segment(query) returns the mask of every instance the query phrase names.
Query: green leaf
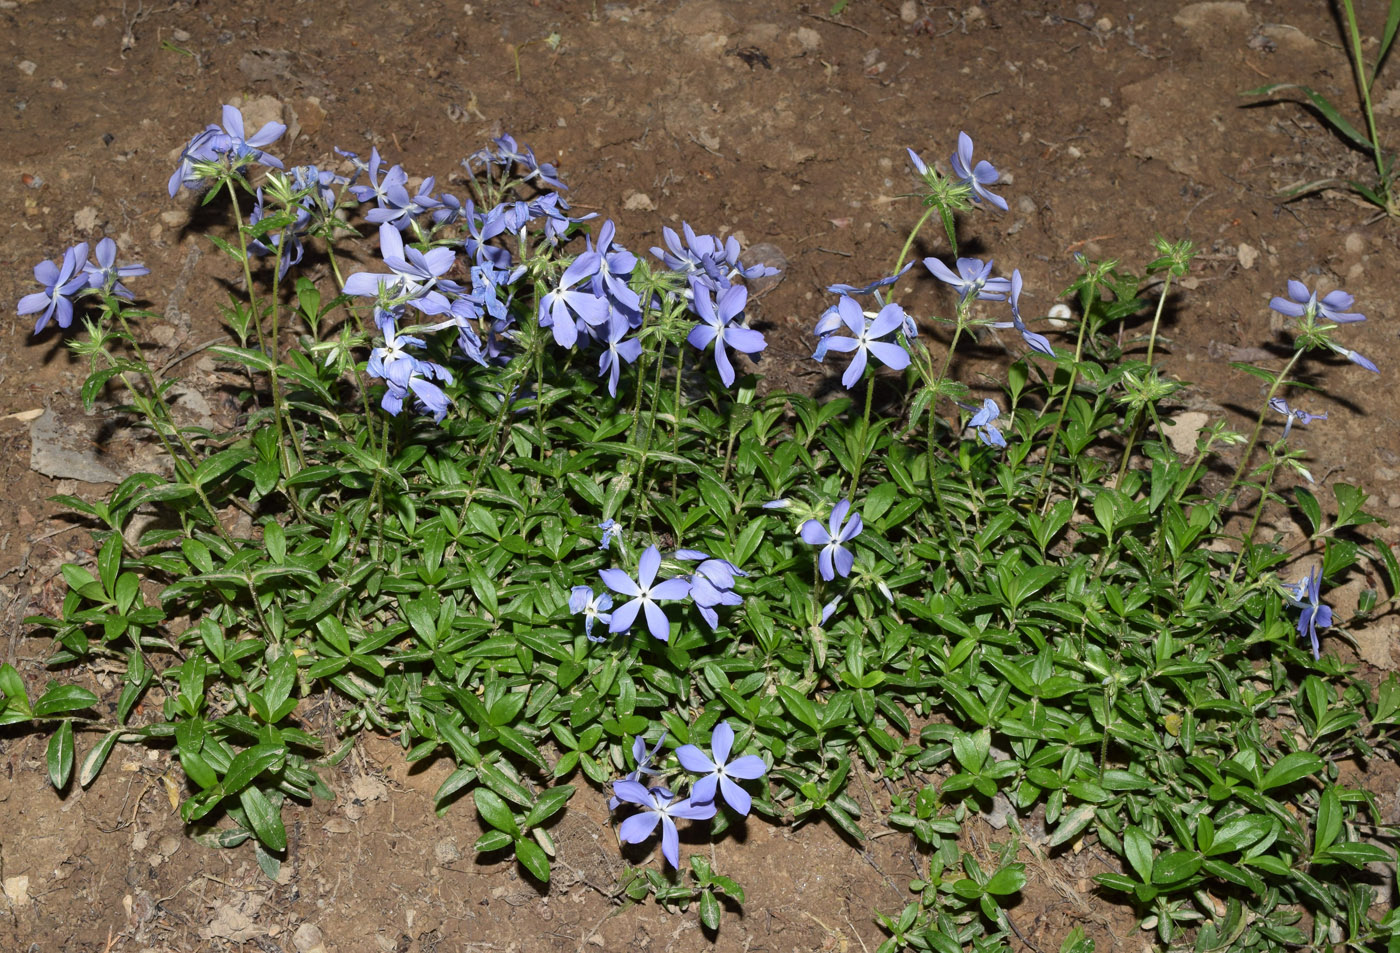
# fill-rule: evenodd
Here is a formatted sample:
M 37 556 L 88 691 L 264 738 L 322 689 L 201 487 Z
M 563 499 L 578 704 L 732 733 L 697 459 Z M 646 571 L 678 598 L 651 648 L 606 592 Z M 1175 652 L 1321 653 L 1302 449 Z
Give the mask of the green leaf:
M 1334 843 L 1341 831 L 1343 822 L 1341 803 L 1335 787 L 1329 784 L 1322 792 L 1315 824 L 1314 845 L 1313 853 L 1315 861 L 1318 855 Z
M 1240 95 L 1253 96 L 1271 96 L 1277 92 L 1296 88 L 1309 100 L 1327 122 L 1336 131 L 1357 147 L 1369 153 L 1374 151 L 1372 144 L 1366 136 L 1360 132 L 1324 97 L 1310 87 L 1297 84 L 1282 83 L 1268 85 L 1246 91 Z
M 98 702 L 97 695 L 78 685 L 51 683 L 49 687 L 33 706 L 33 716 L 39 718 L 70 711 L 78 710 L 90 707 Z
M 1320 505 L 1314 494 L 1304 487 L 1300 486 L 1295 489 L 1295 495 L 1299 507 L 1307 518 L 1310 524 L 1311 536 L 1315 537 L 1322 528 L 1322 518 Z
M 561 785 L 543 792 L 537 799 L 535 804 L 526 815 L 523 822 L 526 828 L 538 826 L 558 812 L 575 792 L 575 787 L 571 785 Z
M 1283 756 L 1267 771 L 1259 785 L 1259 790 L 1266 791 L 1291 784 L 1320 770 L 1324 764 L 1323 760 L 1317 755 L 1310 752 L 1299 751 Z
M 1153 861 L 1154 855 L 1151 840 L 1142 828 L 1131 824 L 1125 831 L 1123 837 L 1124 854 L 1142 882 L 1152 883 Z
M 90 785 L 100 772 L 121 733 L 118 729 L 107 733 L 99 743 L 92 748 L 84 759 L 80 768 L 78 777 L 79 783 L 84 788 Z
M 550 876 L 550 865 L 548 857 L 542 848 L 532 840 L 526 837 L 522 837 L 515 840 L 515 856 L 526 869 L 537 879 L 548 884 Z
M 229 795 L 243 791 L 262 773 L 280 762 L 285 756 L 285 746 L 281 744 L 259 744 L 239 752 L 232 760 L 222 782 L 225 793 Z
M 698 916 L 704 927 L 712 931 L 718 931 L 721 919 L 721 906 L 711 890 L 702 890 L 700 894 Z
M 517 839 L 522 835 L 511 810 L 504 800 L 489 788 L 479 787 L 472 792 L 472 797 L 483 820 L 494 828 L 510 835 Z
M 475 842 L 474 849 L 478 852 L 488 852 L 501 849 L 513 844 L 515 840 L 511 835 L 503 831 L 493 829 L 485 832 Z
M 1025 886 L 1027 880 L 1024 870 L 1024 865 L 1020 863 L 1012 863 L 1002 868 L 988 880 L 985 886 L 985 893 L 995 896 L 1005 896 L 1017 893 Z
M 30 719 L 32 712 L 22 678 L 10 663 L 0 664 L 0 696 L 3 700 L 0 710 L 0 726 Z
M 1333 845 L 1321 853 L 1315 860 L 1324 863 L 1338 861 L 1359 869 L 1370 863 L 1392 864 L 1394 860 L 1393 856 L 1385 849 L 1377 845 L 1354 842 L 1347 842 Z
M 254 786 L 244 788 L 239 793 L 239 799 L 248 819 L 249 823 L 260 842 L 270 850 L 280 852 L 285 850 L 287 842 L 285 829 L 278 807 L 273 804 L 262 790 Z
M 55 789 L 62 790 L 67 784 L 71 777 L 74 761 L 74 746 L 72 722 L 64 720 L 51 738 L 47 747 L 47 766 L 50 781 Z
M 1178 883 L 1190 877 L 1200 869 L 1203 859 L 1196 852 L 1176 851 L 1163 854 L 1158 857 L 1153 867 L 1152 883 L 1159 885 L 1170 885 Z

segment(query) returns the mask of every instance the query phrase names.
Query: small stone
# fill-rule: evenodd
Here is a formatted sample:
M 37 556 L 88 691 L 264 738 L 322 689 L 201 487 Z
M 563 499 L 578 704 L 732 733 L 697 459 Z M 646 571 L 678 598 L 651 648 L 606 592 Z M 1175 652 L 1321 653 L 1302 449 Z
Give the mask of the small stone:
M 1203 412 L 1190 411 L 1177 414 L 1172 422 L 1163 424 L 1163 429 L 1172 448 L 1180 455 L 1187 457 L 1194 456 L 1197 451 L 1196 445 L 1199 433 L 1209 422 L 1209 416 Z
M 24 907 L 30 903 L 29 890 L 29 878 L 26 874 L 6 878 L 3 882 L 3 893 L 14 907 Z
M 904 0 L 900 8 L 900 19 L 905 23 L 913 23 L 918 19 L 919 13 L 918 3 L 914 0 Z
M 1364 249 L 1364 241 L 1361 235 L 1355 232 L 1348 234 L 1345 240 L 1344 246 L 1347 253 L 1353 255 L 1360 255 Z
M 80 232 L 90 232 L 97 228 L 99 220 L 99 214 L 97 209 L 91 206 L 85 206 L 74 213 L 73 222 L 76 229 Z
M 461 853 L 454 837 L 448 837 L 440 840 L 434 845 L 433 853 L 435 862 L 440 866 L 446 866 L 461 859 Z
M 1386 503 L 1387 507 L 1391 509 L 1400 509 L 1400 493 L 1393 493 L 1388 496 Z
M 798 43 L 804 52 L 816 52 L 821 46 L 822 41 L 821 34 L 817 31 L 809 27 L 800 27 L 795 32 L 795 36 Z
M 1109 16 L 1105 16 L 1098 19 L 1095 23 L 1095 30 L 1100 33 L 1107 33 L 1113 29 L 1113 21 Z
M 24 60 L 17 64 L 18 67 L 25 75 L 32 76 L 37 68 L 37 64 L 32 61 Z
M 295 950 L 299 953 L 325 953 L 323 932 L 312 923 L 302 923 L 295 931 L 292 938 Z
M 188 212 L 178 209 L 173 209 L 162 212 L 159 216 L 161 223 L 168 227 L 177 227 L 183 224 L 188 218 Z
M 629 211 L 655 211 L 656 207 L 652 199 L 646 193 L 638 192 L 632 192 L 624 199 L 623 208 Z
M 1259 256 L 1259 251 L 1251 245 L 1242 241 L 1237 248 L 1237 259 L 1241 267 L 1247 270 L 1252 268 L 1257 261 Z
M 191 34 L 182 29 L 177 28 L 172 31 L 172 39 L 176 42 L 182 43 L 187 42 L 191 39 Z

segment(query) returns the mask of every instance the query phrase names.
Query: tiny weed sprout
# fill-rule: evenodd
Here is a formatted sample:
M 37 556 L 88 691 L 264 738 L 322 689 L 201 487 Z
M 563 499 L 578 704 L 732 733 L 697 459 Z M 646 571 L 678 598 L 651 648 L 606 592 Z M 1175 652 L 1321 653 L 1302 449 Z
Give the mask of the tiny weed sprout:
M 1393 831 L 1348 764 L 1397 753 L 1400 679 L 1368 687 L 1344 653 L 1353 632 L 1396 607 L 1400 559 L 1368 531 L 1365 491 L 1335 480 L 1309 489 L 1305 426 L 1346 412 L 1293 373 L 1309 352 L 1378 368 L 1343 344 L 1353 297 L 1292 281 L 1267 305 L 1287 318 L 1282 366 L 1235 365 L 1264 382 L 1252 437 L 1209 422 L 1186 453 L 1166 435 L 1183 387 L 1153 361 L 1165 300 L 1191 268 L 1192 243 L 1158 239 L 1138 275 L 1118 261 L 1067 260 L 1079 274 L 1048 311 L 1054 346 L 1027 307 L 1015 246 L 991 249 L 1010 271 L 958 254 L 958 235 L 1008 204 L 964 132 L 943 172 L 913 153 L 914 221 L 895 261 L 868 263 L 868 285 L 833 284 L 815 320 L 816 359 L 848 355 L 823 384 L 831 399 L 766 391 L 757 373 L 766 345 L 747 283 L 768 274 L 733 238 L 662 227 L 663 244 L 639 256 L 613 220 L 572 214 L 559 171 L 507 134 L 467 158 L 458 196 L 379 154 L 282 172 L 276 123 L 249 134 L 230 106 L 184 147 L 170 181 L 226 217 L 206 237 L 227 258 L 229 338 L 209 352 L 239 383 L 241 411 L 228 433 L 181 425 L 164 365 L 144 344 L 161 308 L 144 266 L 125 263 L 112 240 L 36 253 L 35 289 L 16 304 L 40 335 L 65 332 L 90 367 L 82 401 L 137 418 L 167 464 L 127 478 L 104 501 L 59 497 L 94 534 L 96 559 L 65 566 L 62 611 L 26 620 L 52 640 L 47 688 L 0 664 L 0 721 L 48 735 L 48 775 L 59 792 L 93 784 L 118 745 L 151 745 L 178 762 L 181 819 L 205 843 L 246 851 L 273 878 L 290 855 L 286 825 L 366 730 L 395 736 L 409 761 L 451 759 L 436 806 L 476 809 L 479 852 L 547 882 L 555 856 L 552 830 L 582 786 L 609 804 L 629 868 L 615 896 L 696 910 L 707 935 L 729 928 L 747 894 L 715 869 L 715 845 L 746 826 L 829 824 L 855 847 L 878 833 L 907 833 L 918 872 L 903 911 L 869 911 L 890 935 L 879 950 L 1019 950 L 1014 907 L 1046 856 L 1092 846 L 1092 903 L 1120 903 L 1164 950 L 1398 949 L 1400 916 L 1382 910 L 1364 878 L 1394 875 Z M 952 357 L 986 327 L 1014 329 L 1023 339 L 997 379 L 957 380 Z M 1264 512 L 1295 515 L 1304 539 L 1261 538 Z M 97 664 L 119 676 L 109 699 L 76 685 L 76 675 Z M 913 308 L 916 281 L 952 305 L 948 315 Z M 1008 820 L 990 842 L 969 823 L 993 810 Z M 1332 358 L 1348 387 L 1362 374 Z M 1093 949 L 1080 931 L 1062 949 Z M 682 863 L 681 841 L 704 846 Z

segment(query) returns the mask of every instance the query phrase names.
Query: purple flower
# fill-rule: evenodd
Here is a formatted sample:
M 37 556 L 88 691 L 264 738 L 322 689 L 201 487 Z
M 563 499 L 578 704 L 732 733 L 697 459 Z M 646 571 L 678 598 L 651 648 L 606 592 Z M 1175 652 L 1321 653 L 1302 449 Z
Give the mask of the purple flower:
M 839 320 L 856 336 L 850 337 L 828 334 L 819 341 L 818 353 L 824 355 L 825 350 L 856 353 L 842 378 L 843 387 L 852 388 L 861 378 L 867 365 L 867 354 L 873 354 L 881 363 L 896 370 L 902 370 L 910 364 L 910 356 L 900 344 L 877 340 L 903 326 L 906 314 L 899 305 L 892 303 L 885 305 L 868 325 L 866 315 L 852 297 L 841 296 L 836 307 Z M 818 333 L 823 328 L 819 322 Z
M 599 376 L 608 375 L 608 387 L 610 396 L 616 397 L 622 362 L 633 363 L 640 357 L 642 350 L 641 342 L 635 338 L 624 340 L 625 335 L 632 329 L 628 320 L 623 312 L 613 311 L 608 322 L 608 333 L 599 361 Z
M 957 151 L 949 159 L 955 177 L 971 187 L 974 193 L 974 201 L 985 200 L 1005 212 L 1009 207 L 1005 199 L 991 193 L 986 187 L 999 180 L 999 175 L 995 168 L 986 160 L 979 161 L 974 167 L 972 163 L 973 142 L 966 132 L 959 132 Z
M 1011 289 L 1010 280 L 1001 277 L 989 278 L 993 265 L 993 259 L 984 262 L 975 258 L 959 258 L 956 262 L 957 270 L 956 274 L 938 259 L 932 257 L 922 260 L 926 267 L 937 279 L 953 286 L 958 291 L 960 302 L 973 298 L 984 300 L 1004 300 Z
M 624 779 L 640 783 L 643 775 L 650 776 L 655 776 L 660 772 L 652 766 L 656 761 L 656 757 L 668 733 L 664 731 L 648 752 L 644 737 L 639 735 L 635 736 L 631 751 L 635 766 L 634 770 L 626 775 Z M 608 804 L 609 810 L 616 810 L 620 803 L 620 799 L 615 795 L 609 798 Z
M 809 544 L 823 546 L 819 558 L 819 571 L 824 580 L 831 581 L 838 574 L 843 577 L 849 576 L 854 563 L 854 556 L 844 545 L 862 532 L 863 524 L 860 514 L 853 514 L 848 522 L 846 518 L 851 506 L 849 500 L 843 498 L 832 510 L 828 522 L 829 530 L 814 519 L 806 520 L 799 529 L 802 539 Z
M 608 320 L 610 310 L 607 300 L 597 295 L 591 285 L 580 288 L 573 287 L 589 276 L 593 262 L 580 255 L 564 272 L 556 286 L 540 298 L 538 309 L 538 320 L 541 327 L 551 327 L 555 342 L 561 347 L 572 348 L 577 341 L 580 328 L 586 326 L 600 326 Z
M 613 782 L 614 793 L 618 800 L 642 806 L 642 811 L 624 820 L 617 831 L 621 843 L 641 843 L 650 837 L 659 821 L 662 827 L 662 854 L 673 868 L 678 868 L 679 839 L 674 819 L 705 820 L 712 818 L 716 811 L 713 801 L 703 805 L 694 805 L 691 798 L 677 800 L 666 788 L 648 789 L 637 781 L 623 779 Z
M 421 183 L 417 193 L 410 196 L 404 184 L 397 182 L 386 187 L 383 195 L 379 196 L 379 207 L 371 210 L 365 216 L 368 222 L 376 224 L 390 224 L 402 231 L 412 224 L 417 216 L 423 212 L 442 207 L 442 202 L 431 195 L 436 179 L 430 176 Z
M 583 274 L 591 277 L 595 295 L 601 297 L 605 295 L 628 311 L 637 311 L 640 306 L 639 296 L 627 285 L 627 280 L 636 264 L 636 257 L 620 245 L 614 245 L 616 225 L 609 219 L 601 226 L 596 249 L 589 238 L 588 248 L 575 262 Z
M 713 758 L 706 756 L 695 744 L 682 745 L 676 752 L 679 762 L 686 770 L 704 775 L 695 782 L 690 793 L 691 802 L 697 804 L 715 803 L 717 789 L 728 805 L 742 815 L 748 816 L 751 805 L 751 796 L 736 783 L 734 779 L 751 780 L 761 777 L 768 770 L 766 765 L 758 755 L 746 755 L 730 761 L 729 757 L 735 734 L 726 721 L 721 721 L 714 728 L 711 740 Z
M 240 108 L 227 104 L 222 107 L 223 126 L 212 139 L 210 146 L 213 152 L 228 155 L 231 167 L 237 169 L 242 168 L 253 162 L 281 169 L 284 165 L 280 160 L 264 152 L 261 147 L 271 144 L 283 135 L 287 127 L 279 122 L 268 122 L 251 137 L 245 137 L 243 117 Z
M 365 371 L 371 376 L 384 379 L 388 386 L 380 404 L 387 413 L 396 416 L 402 411 L 402 402 L 411 392 L 421 407 L 432 413 L 436 421 L 441 422 L 451 404 L 447 395 L 431 379 L 437 379 L 450 383 L 453 379 L 451 373 L 441 365 L 414 357 L 405 350 L 409 346 L 424 347 L 424 342 L 420 338 L 398 335 L 390 318 L 380 326 L 385 336 L 385 345 L 372 351 Z
M 691 585 L 685 578 L 675 577 L 653 585 L 661 560 L 657 546 L 651 545 L 640 557 L 637 577 L 635 581 L 620 569 L 600 569 L 600 578 L 614 592 L 634 598 L 613 611 L 609 629 L 613 633 L 631 630 L 639 612 L 644 613 L 648 630 L 655 639 L 669 641 L 669 620 L 654 600 L 679 600 L 687 597 Z
M 376 148 L 372 148 L 370 160 L 366 169 L 369 185 L 352 186 L 349 191 L 360 202 L 374 201 L 382 206 L 387 196 L 387 190 L 396 185 L 404 185 L 407 181 L 407 173 L 397 164 L 386 170 L 382 178 L 380 174 L 382 159 Z
M 1274 397 L 1269 402 L 1269 406 L 1276 411 L 1284 414 L 1287 418 L 1284 431 L 1281 439 L 1286 439 L 1295 421 L 1304 425 L 1310 424 L 1314 420 L 1327 420 L 1327 414 L 1312 414 L 1290 407 L 1282 397 Z
M 1341 347 L 1328 339 L 1326 342 L 1327 346 L 1337 353 L 1364 368 L 1374 373 L 1379 373 L 1378 367 L 1370 360 L 1357 352 L 1353 350 Z
M 690 286 L 693 294 L 695 310 L 701 319 L 686 336 L 689 344 L 703 351 L 713 342 L 715 363 L 725 387 L 733 386 L 736 374 L 726 351 L 726 346 L 747 354 L 759 353 L 767 347 L 761 332 L 731 322 L 740 317 L 747 301 L 748 289 L 741 285 L 729 285 L 720 296 L 717 305 L 711 298 L 710 289 L 697 280 L 692 280 Z
M 914 265 L 911 260 L 895 274 L 876 279 L 863 286 L 857 287 L 841 283 L 830 285 L 826 290 L 830 293 L 841 295 L 856 296 L 871 293 L 892 285 Z
M 1332 624 L 1332 610 L 1327 606 L 1319 603 L 1320 589 L 1320 571 L 1315 567 L 1311 573 L 1290 589 L 1289 606 L 1303 610 L 1297 622 L 1297 630 L 1300 636 L 1307 636 L 1311 644 L 1311 650 L 1315 660 L 1320 659 L 1320 652 L 1317 631 L 1318 627 L 1326 628 Z
M 390 224 L 380 225 L 381 258 L 392 269 L 390 274 L 359 272 L 346 277 L 344 294 L 355 296 L 378 296 L 382 293 L 395 297 L 402 297 L 424 314 L 438 314 L 448 311 L 450 306 L 446 298 L 432 287 L 452 267 L 456 256 L 450 248 L 436 247 L 424 252 L 412 247 L 405 248 L 401 234 Z
M 734 606 L 742 605 L 743 598 L 733 591 L 735 576 L 744 577 L 748 575 L 728 560 L 713 558 L 698 550 L 678 550 L 675 554 L 676 558 L 701 561 L 691 576 L 690 598 L 712 630 L 717 629 L 718 617 L 715 607 L 719 605 Z
M 966 429 L 976 429 L 981 440 L 985 445 L 993 447 L 1004 447 L 1008 444 L 994 422 L 1000 417 L 1000 408 L 993 399 L 987 398 L 980 409 L 960 404 L 964 408 L 976 411 L 966 425 Z
M 94 251 L 96 263 L 84 263 L 83 270 L 88 282 L 88 286 L 103 293 L 109 293 L 129 301 L 133 297 L 130 291 L 120 282 L 120 278 L 135 277 L 149 274 L 150 269 L 140 264 L 115 266 L 117 246 L 112 238 L 104 238 L 96 244 Z
M 583 613 L 585 620 L 585 632 L 587 640 L 597 642 L 605 641 L 602 636 L 594 637 L 592 631 L 595 620 L 607 626 L 612 617 L 608 611 L 612 607 L 613 601 L 611 595 L 607 593 L 595 595 L 591 587 L 580 585 L 572 587 L 569 602 L 569 610 L 575 614 Z
M 621 529 L 613 518 L 607 518 L 596 526 L 603 531 L 601 542 L 599 548 L 605 550 L 609 548 L 612 540 L 620 533 Z
M 1030 331 L 1024 323 L 1019 310 L 1019 298 L 1022 288 L 1022 280 L 1019 269 L 1015 269 L 1010 282 L 1010 301 L 1013 317 L 1011 322 L 993 322 L 992 327 L 1001 329 L 1014 327 L 1022 336 L 1024 341 L 1031 349 L 1050 357 L 1055 357 L 1054 349 L 1043 335 Z
M 71 297 L 89 285 L 89 276 L 85 270 L 89 246 L 85 241 L 66 250 L 60 263 L 46 259 L 33 267 L 34 279 L 44 286 L 44 290 L 26 295 L 17 303 L 17 312 L 20 316 L 42 311 L 33 332 L 37 334 L 55 317 L 60 328 L 71 326 L 74 310 Z
M 1270 309 L 1288 316 L 1312 318 L 1318 316 L 1338 324 L 1357 322 L 1365 320 L 1365 315 L 1345 311 L 1354 303 L 1355 297 L 1339 289 L 1332 291 L 1319 299 L 1316 291 L 1310 291 L 1302 281 L 1289 279 L 1288 284 L 1288 298 L 1276 296 L 1270 300 Z
M 219 137 L 224 135 L 217 125 L 211 124 L 194 136 L 182 151 L 178 165 L 168 182 L 169 195 L 173 198 L 182 186 L 191 190 L 197 189 L 204 180 L 195 167 L 197 163 L 210 163 L 216 161 L 218 154 L 213 147 Z

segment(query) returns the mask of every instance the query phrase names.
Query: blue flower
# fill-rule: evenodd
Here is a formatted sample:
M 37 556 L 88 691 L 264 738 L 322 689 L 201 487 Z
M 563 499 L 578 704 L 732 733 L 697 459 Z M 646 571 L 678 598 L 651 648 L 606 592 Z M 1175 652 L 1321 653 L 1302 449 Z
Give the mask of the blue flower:
M 993 447 L 1006 447 L 1006 441 L 994 422 L 999 418 L 1001 412 L 999 407 L 993 399 L 987 398 L 980 409 L 960 404 L 966 409 L 976 411 L 966 425 L 966 429 L 976 429 L 981 440 L 985 445 Z
M 1004 199 L 988 191 L 987 187 L 1000 179 L 997 170 L 986 160 L 979 161 L 974 167 L 972 163 L 973 142 L 966 132 L 959 132 L 957 151 L 949 159 L 955 177 L 971 187 L 974 193 L 973 201 L 985 200 L 1003 211 L 1008 210 L 1008 204 Z
M 766 773 L 767 766 L 758 755 L 746 755 L 730 761 L 729 757 L 735 734 L 726 721 L 721 721 L 714 728 L 711 740 L 713 758 L 707 756 L 696 745 L 685 744 L 676 750 L 677 759 L 686 770 L 704 775 L 695 782 L 690 793 L 691 803 L 701 805 L 715 803 L 717 789 L 728 805 L 742 815 L 747 816 L 751 806 L 751 797 L 735 780 L 754 780 Z
M 1318 627 L 1326 628 L 1332 624 L 1332 609 L 1319 603 L 1320 589 L 1320 570 L 1314 568 L 1310 574 L 1290 589 L 1289 606 L 1303 610 L 1297 622 L 1297 630 L 1301 636 L 1306 636 L 1310 639 L 1312 653 L 1315 660 L 1320 659 L 1320 652 L 1317 631 Z
M 279 122 L 268 122 L 249 138 L 245 134 L 243 118 L 240 108 L 227 104 L 222 107 L 223 128 L 213 138 L 210 147 L 214 152 L 228 155 L 231 167 L 237 170 L 254 162 L 280 169 L 284 167 L 282 161 L 264 152 L 261 147 L 271 144 L 283 135 L 287 127 Z
M 675 554 L 676 558 L 701 561 L 691 576 L 690 598 L 713 631 L 718 627 L 718 617 L 715 607 L 719 605 L 734 606 L 742 605 L 744 599 L 733 591 L 736 576 L 745 577 L 749 575 L 727 560 L 710 557 L 701 551 L 691 550 L 678 550 Z
M 865 314 L 853 298 L 843 295 L 836 306 L 838 319 L 856 336 L 850 337 L 827 333 L 819 342 L 818 353 L 823 356 L 826 350 L 856 353 L 842 378 L 842 385 L 850 389 L 860 380 L 866 367 L 868 354 L 874 355 L 880 362 L 895 370 L 902 370 L 910 364 L 910 358 L 906 350 L 897 343 L 877 340 L 903 326 L 906 317 L 902 307 L 893 303 L 885 305 L 868 325 Z M 819 321 L 818 334 L 825 326 Z
M 653 544 L 640 556 L 636 581 L 620 569 L 600 569 L 600 577 L 612 592 L 634 597 L 613 611 L 609 628 L 614 633 L 630 630 L 640 612 L 644 613 L 648 630 L 655 639 L 669 641 L 669 621 L 662 609 L 656 604 L 656 600 L 679 600 L 687 597 L 691 585 L 685 578 L 675 577 L 653 585 L 661 560 L 657 547 Z
M 913 266 L 913 261 L 909 261 L 895 274 L 883 277 L 870 282 L 865 285 L 858 287 L 840 283 L 828 286 L 827 291 L 834 294 L 854 296 L 872 293 L 894 284 L 902 276 Z
M 959 258 L 956 262 L 957 270 L 956 274 L 938 259 L 931 257 L 923 260 L 924 264 L 937 279 L 953 286 L 958 292 L 960 301 L 965 301 L 972 297 L 983 300 L 1004 300 L 1011 289 L 1010 280 L 1001 277 L 989 278 L 993 265 L 993 259 L 984 262 L 975 258 Z
M 541 327 L 551 327 L 555 342 L 561 347 L 574 348 L 581 328 L 600 326 L 607 322 L 610 311 L 608 301 L 594 292 L 591 285 L 578 288 L 573 287 L 590 276 L 591 262 L 581 255 L 562 274 L 557 285 L 540 298 L 538 309 L 538 322 Z
M 217 160 L 218 154 L 214 148 L 216 137 L 224 135 L 217 125 L 211 124 L 194 136 L 183 149 L 176 169 L 169 179 L 168 186 L 169 195 L 173 198 L 182 186 L 191 190 L 198 188 L 204 180 L 197 165 L 212 163 Z
M 740 317 L 747 301 L 748 291 L 743 285 L 729 285 L 720 296 L 717 304 L 712 300 L 709 288 L 697 280 L 692 280 L 690 285 L 696 312 L 701 319 L 687 335 L 687 342 L 702 351 L 714 343 L 714 360 L 721 379 L 726 387 L 733 386 L 736 374 L 726 351 L 726 346 L 747 354 L 754 354 L 766 349 L 766 342 L 760 332 L 731 322 Z
M 674 819 L 706 820 L 712 818 L 717 811 L 713 801 L 703 805 L 694 804 L 692 798 L 677 799 L 665 788 L 646 788 L 640 782 L 625 779 L 612 782 L 614 793 L 618 800 L 642 806 L 642 811 L 624 820 L 618 828 L 618 840 L 623 843 L 640 843 L 650 838 L 659 821 L 662 827 L 662 854 L 674 869 L 679 867 L 679 841 Z
M 1286 439 L 1295 421 L 1304 425 L 1310 424 L 1314 420 L 1327 420 L 1327 414 L 1312 414 L 1290 407 L 1282 397 L 1274 397 L 1269 402 L 1270 408 L 1285 415 L 1287 419 L 1281 439 Z
M 824 580 L 831 581 L 838 575 L 848 577 L 854 564 L 854 556 L 844 545 L 862 532 L 863 524 L 860 514 L 853 514 L 848 522 L 846 518 L 851 506 L 849 500 L 843 498 L 832 510 L 828 521 L 829 530 L 814 519 L 806 520 L 799 529 L 802 539 L 809 544 L 823 546 L 819 558 L 819 571 Z
M 643 735 L 634 736 L 634 742 L 631 750 L 635 769 L 627 774 L 624 779 L 640 783 L 643 775 L 652 776 L 659 774 L 658 769 L 652 766 L 656 761 L 656 757 L 668 733 L 664 731 L 648 752 Z M 618 796 L 614 795 L 609 798 L 608 804 L 609 810 L 616 810 L 621 802 Z
M 343 290 L 346 295 L 376 297 L 382 294 L 403 298 L 424 314 L 440 314 L 450 310 L 450 303 L 434 286 L 454 265 L 455 253 L 448 247 L 436 247 L 424 252 L 410 246 L 405 248 L 401 234 L 393 225 L 386 223 L 380 226 L 381 257 L 391 270 L 389 274 L 362 272 L 348 275 Z
M 133 298 L 131 292 L 121 283 L 120 278 L 141 276 L 149 273 L 150 269 L 141 264 L 116 266 L 115 259 L 117 249 L 116 242 L 110 238 L 104 238 L 96 244 L 94 251 L 96 263 L 87 263 L 82 267 L 90 287 L 102 293 L 109 293 L 129 301 Z
M 1013 317 L 1011 322 L 993 322 L 992 327 L 1001 329 L 1014 327 L 1022 336 L 1027 346 L 1036 351 L 1052 358 L 1056 356 L 1053 348 L 1043 335 L 1030 331 L 1024 323 L 1019 310 L 1019 298 L 1022 288 L 1022 279 L 1018 268 L 1013 273 L 1010 283 L 1010 301 Z
M 67 249 L 60 263 L 50 260 L 41 261 L 33 268 L 34 279 L 44 286 L 44 290 L 26 295 L 17 303 L 17 312 L 20 316 L 42 311 L 33 332 L 37 335 L 52 318 L 56 318 L 59 327 L 68 328 L 72 322 L 74 309 L 71 297 L 89 285 L 89 277 L 84 268 L 87 261 L 88 245 L 84 242 Z
M 366 369 L 368 375 L 386 380 L 387 388 L 380 405 L 387 413 L 397 416 L 402 410 L 403 399 L 411 392 L 420 405 L 433 414 L 435 420 L 441 422 L 452 402 L 447 396 L 431 379 L 437 379 L 450 383 L 453 379 L 450 371 L 438 364 L 417 358 L 407 352 L 407 346 L 424 347 L 422 339 L 397 333 L 392 315 L 382 320 L 381 329 L 385 336 L 385 345 L 372 350 Z M 376 321 L 381 316 L 376 311 Z
M 585 632 L 587 640 L 597 642 L 605 641 L 603 636 L 593 637 L 592 632 L 594 622 L 598 621 L 605 625 L 609 624 L 611 616 L 608 610 L 612 608 L 613 601 L 610 594 L 604 593 L 595 596 L 591 587 L 583 585 L 571 587 L 569 606 L 570 611 L 575 614 L 583 613 L 585 620 Z
M 1288 316 L 1313 318 L 1318 316 L 1338 324 L 1365 321 L 1365 315 L 1345 311 L 1354 303 L 1355 297 L 1339 289 L 1330 292 L 1319 299 L 1316 291 L 1310 291 L 1302 281 L 1289 279 L 1288 284 L 1288 298 L 1276 296 L 1269 301 L 1271 309 Z
M 596 526 L 603 531 L 599 548 L 604 550 L 608 549 L 612 540 L 620 533 L 621 527 L 611 518 L 607 518 Z

